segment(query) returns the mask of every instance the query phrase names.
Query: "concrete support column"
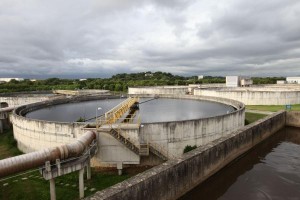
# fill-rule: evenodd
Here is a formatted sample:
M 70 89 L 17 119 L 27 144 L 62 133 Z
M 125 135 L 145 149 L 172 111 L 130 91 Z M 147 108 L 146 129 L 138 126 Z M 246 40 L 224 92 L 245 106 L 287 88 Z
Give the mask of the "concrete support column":
M 79 170 L 79 196 L 80 200 L 82 198 L 84 198 L 84 168 L 83 168 Z
M 49 180 L 50 184 L 50 199 L 52 200 L 56 200 L 56 194 L 55 183 L 55 179 L 53 178 Z
M 118 162 L 117 165 L 118 175 L 122 175 L 122 172 L 123 166 L 122 162 Z
M 91 178 L 91 168 L 90 161 L 88 161 L 88 163 L 86 167 L 87 171 L 87 180 L 90 180 Z

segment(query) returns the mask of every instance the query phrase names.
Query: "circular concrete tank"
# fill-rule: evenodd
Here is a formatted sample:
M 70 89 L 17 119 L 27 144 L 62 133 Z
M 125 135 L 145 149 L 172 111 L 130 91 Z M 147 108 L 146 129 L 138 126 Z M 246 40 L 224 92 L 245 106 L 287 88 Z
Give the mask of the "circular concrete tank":
M 59 98 L 60 96 L 54 94 L 48 91 L 43 91 L 39 92 L 25 92 L 27 93 L 22 92 L 10 93 L 0 94 L 0 102 L 4 102 L 8 104 L 9 107 L 16 107 L 22 105 L 38 102 L 43 101 Z
M 221 97 L 236 100 L 242 102 L 247 105 L 277 105 L 296 104 L 300 103 L 300 85 L 262 85 L 260 86 L 256 86 L 241 88 L 243 87 L 226 87 L 204 88 L 198 88 L 194 90 L 194 95 L 207 96 Z
M 200 146 L 225 135 L 230 131 L 238 129 L 244 125 L 245 113 L 244 104 L 233 100 L 213 97 L 206 97 L 187 95 L 160 95 L 160 100 L 154 100 L 144 104 L 141 104 L 141 116 L 143 116 L 143 109 L 149 106 L 151 111 L 156 109 L 151 108 L 150 104 L 154 105 L 161 100 L 162 105 L 168 105 L 163 111 L 162 107 L 156 110 L 160 115 L 153 119 L 159 119 L 161 115 L 168 113 L 168 109 L 173 109 L 180 106 L 181 111 L 188 111 L 178 114 L 184 118 L 162 118 L 162 120 L 144 120 L 138 127 L 130 128 L 124 128 L 124 132 L 127 132 L 127 137 L 137 146 L 147 143 L 157 144 L 171 155 L 178 156 L 182 154 L 183 150 L 186 145 L 195 145 Z M 24 152 L 29 152 L 48 147 L 56 146 L 74 141 L 77 138 L 85 131 L 81 130 L 86 126 L 86 123 L 78 123 L 73 120 L 79 117 L 77 116 L 68 122 L 35 119 L 26 117 L 26 114 L 35 111 L 41 111 L 46 113 L 51 106 L 57 110 L 61 106 L 83 101 L 89 101 L 83 103 L 86 105 L 92 104 L 92 112 L 91 116 L 95 116 L 98 104 L 93 104 L 91 100 L 95 100 L 95 98 L 85 97 L 79 97 L 75 99 L 61 99 L 22 106 L 16 109 L 12 116 L 12 121 L 14 129 L 14 136 L 18 143 L 18 147 Z M 98 132 L 99 155 L 97 154 L 96 159 L 99 163 L 104 162 L 105 156 L 100 153 L 107 152 L 111 153 L 116 152 L 116 160 L 107 161 L 107 163 L 115 163 L 121 161 L 126 164 L 140 164 L 140 156 L 134 155 L 128 156 L 135 157 L 133 160 L 122 161 L 122 156 L 118 156 L 123 148 L 119 148 L 118 151 L 112 148 L 121 144 L 116 141 L 109 134 Z M 197 105 L 202 102 L 206 103 L 205 108 L 207 109 L 207 104 L 217 108 L 219 106 L 224 110 L 217 109 L 216 113 L 208 115 L 188 115 L 192 111 L 197 111 Z M 168 101 L 179 102 L 175 107 L 169 105 Z M 105 100 L 103 101 L 115 101 L 116 104 L 123 99 Z M 84 106 L 77 106 L 80 112 L 84 111 Z M 187 106 L 185 102 L 192 102 L 192 106 Z M 113 159 L 115 155 L 109 155 L 109 159 Z M 104 111 L 109 108 L 102 105 Z M 69 112 L 65 110 L 61 115 Z M 146 98 L 151 96 L 144 95 Z M 99 115 L 102 114 L 99 110 Z M 69 113 L 73 116 L 75 114 Z

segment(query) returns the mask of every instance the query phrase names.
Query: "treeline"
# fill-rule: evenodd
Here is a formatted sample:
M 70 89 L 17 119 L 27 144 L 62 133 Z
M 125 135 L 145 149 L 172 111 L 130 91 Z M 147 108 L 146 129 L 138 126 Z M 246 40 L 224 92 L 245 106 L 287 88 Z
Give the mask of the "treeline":
M 252 80 L 253 80 L 253 84 L 276 84 L 277 80 L 286 80 L 286 78 L 284 77 L 253 77 Z
M 90 78 L 86 80 L 72 79 L 67 79 L 51 78 L 43 80 L 30 81 L 28 78 L 23 81 L 12 80 L 9 82 L 0 84 L 0 93 L 5 93 L 27 91 L 36 91 L 47 90 L 66 89 L 70 90 L 85 89 L 102 89 L 114 91 L 120 91 L 127 92 L 128 87 L 141 86 L 151 86 L 174 85 L 203 84 L 214 83 L 225 83 L 225 77 L 217 77 L 207 76 L 202 79 L 198 80 L 197 76 L 186 77 L 182 76 L 174 75 L 170 73 L 160 72 L 144 72 L 140 73 L 133 73 L 129 74 L 125 73 L 115 75 L 110 78 Z M 265 84 L 276 83 L 276 80 L 279 80 L 283 78 L 253 78 L 254 84 Z

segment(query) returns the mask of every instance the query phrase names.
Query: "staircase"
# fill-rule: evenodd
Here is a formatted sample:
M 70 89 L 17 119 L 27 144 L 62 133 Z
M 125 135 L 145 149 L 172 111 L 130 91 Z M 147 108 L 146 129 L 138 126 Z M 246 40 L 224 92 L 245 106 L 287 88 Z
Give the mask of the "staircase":
M 128 139 L 126 138 L 122 135 L 116 130 L 115 129 L 111 129 L 109 133 L 116 139 L 123 144 L 130 150 L 137 154 L 138 155 L 139 155 L 140 149 L 136 146 Z
M 140 148 L 139 151 L 140 149 L 139 154 L 141 156 L 149 156 L 149 145 L 147 144 L 140 144 Z
M 168 160 L 168 152 L 167 154 L 164 150 L 163 152 L 163 148 L 156 144 L 150 143 L 152 144 L 140 144 L 140 146 L 139 148 L 135 145 L 128 139 L 121 134 L 119 133 L 121 132 L 115 129 L 111 129 L 109 133 L 112 136 L 127 147 L 128 149 L 132 151 L 136 154 L 142 156 L 149 156 L 149 154 L 150 152 L 154 154 L 160 158 L 165 161 Z

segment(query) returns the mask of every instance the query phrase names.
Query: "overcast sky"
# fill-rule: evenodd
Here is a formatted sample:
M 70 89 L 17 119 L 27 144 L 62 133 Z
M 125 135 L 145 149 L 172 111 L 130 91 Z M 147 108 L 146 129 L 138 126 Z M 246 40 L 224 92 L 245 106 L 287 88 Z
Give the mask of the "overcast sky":
M 76 78 L 91 77 L 106 77 L 123 72 L 163 71 L 181 75 L 220 75 L 283 76 L 300 75 L 300 0 L 267 0 L 261 1 L 239 0 L 228 0 L 224 1 L 208 0 L 85 0 L 0 0 L 0 77 L 18 77 L 35 78 L 58 77 Z

